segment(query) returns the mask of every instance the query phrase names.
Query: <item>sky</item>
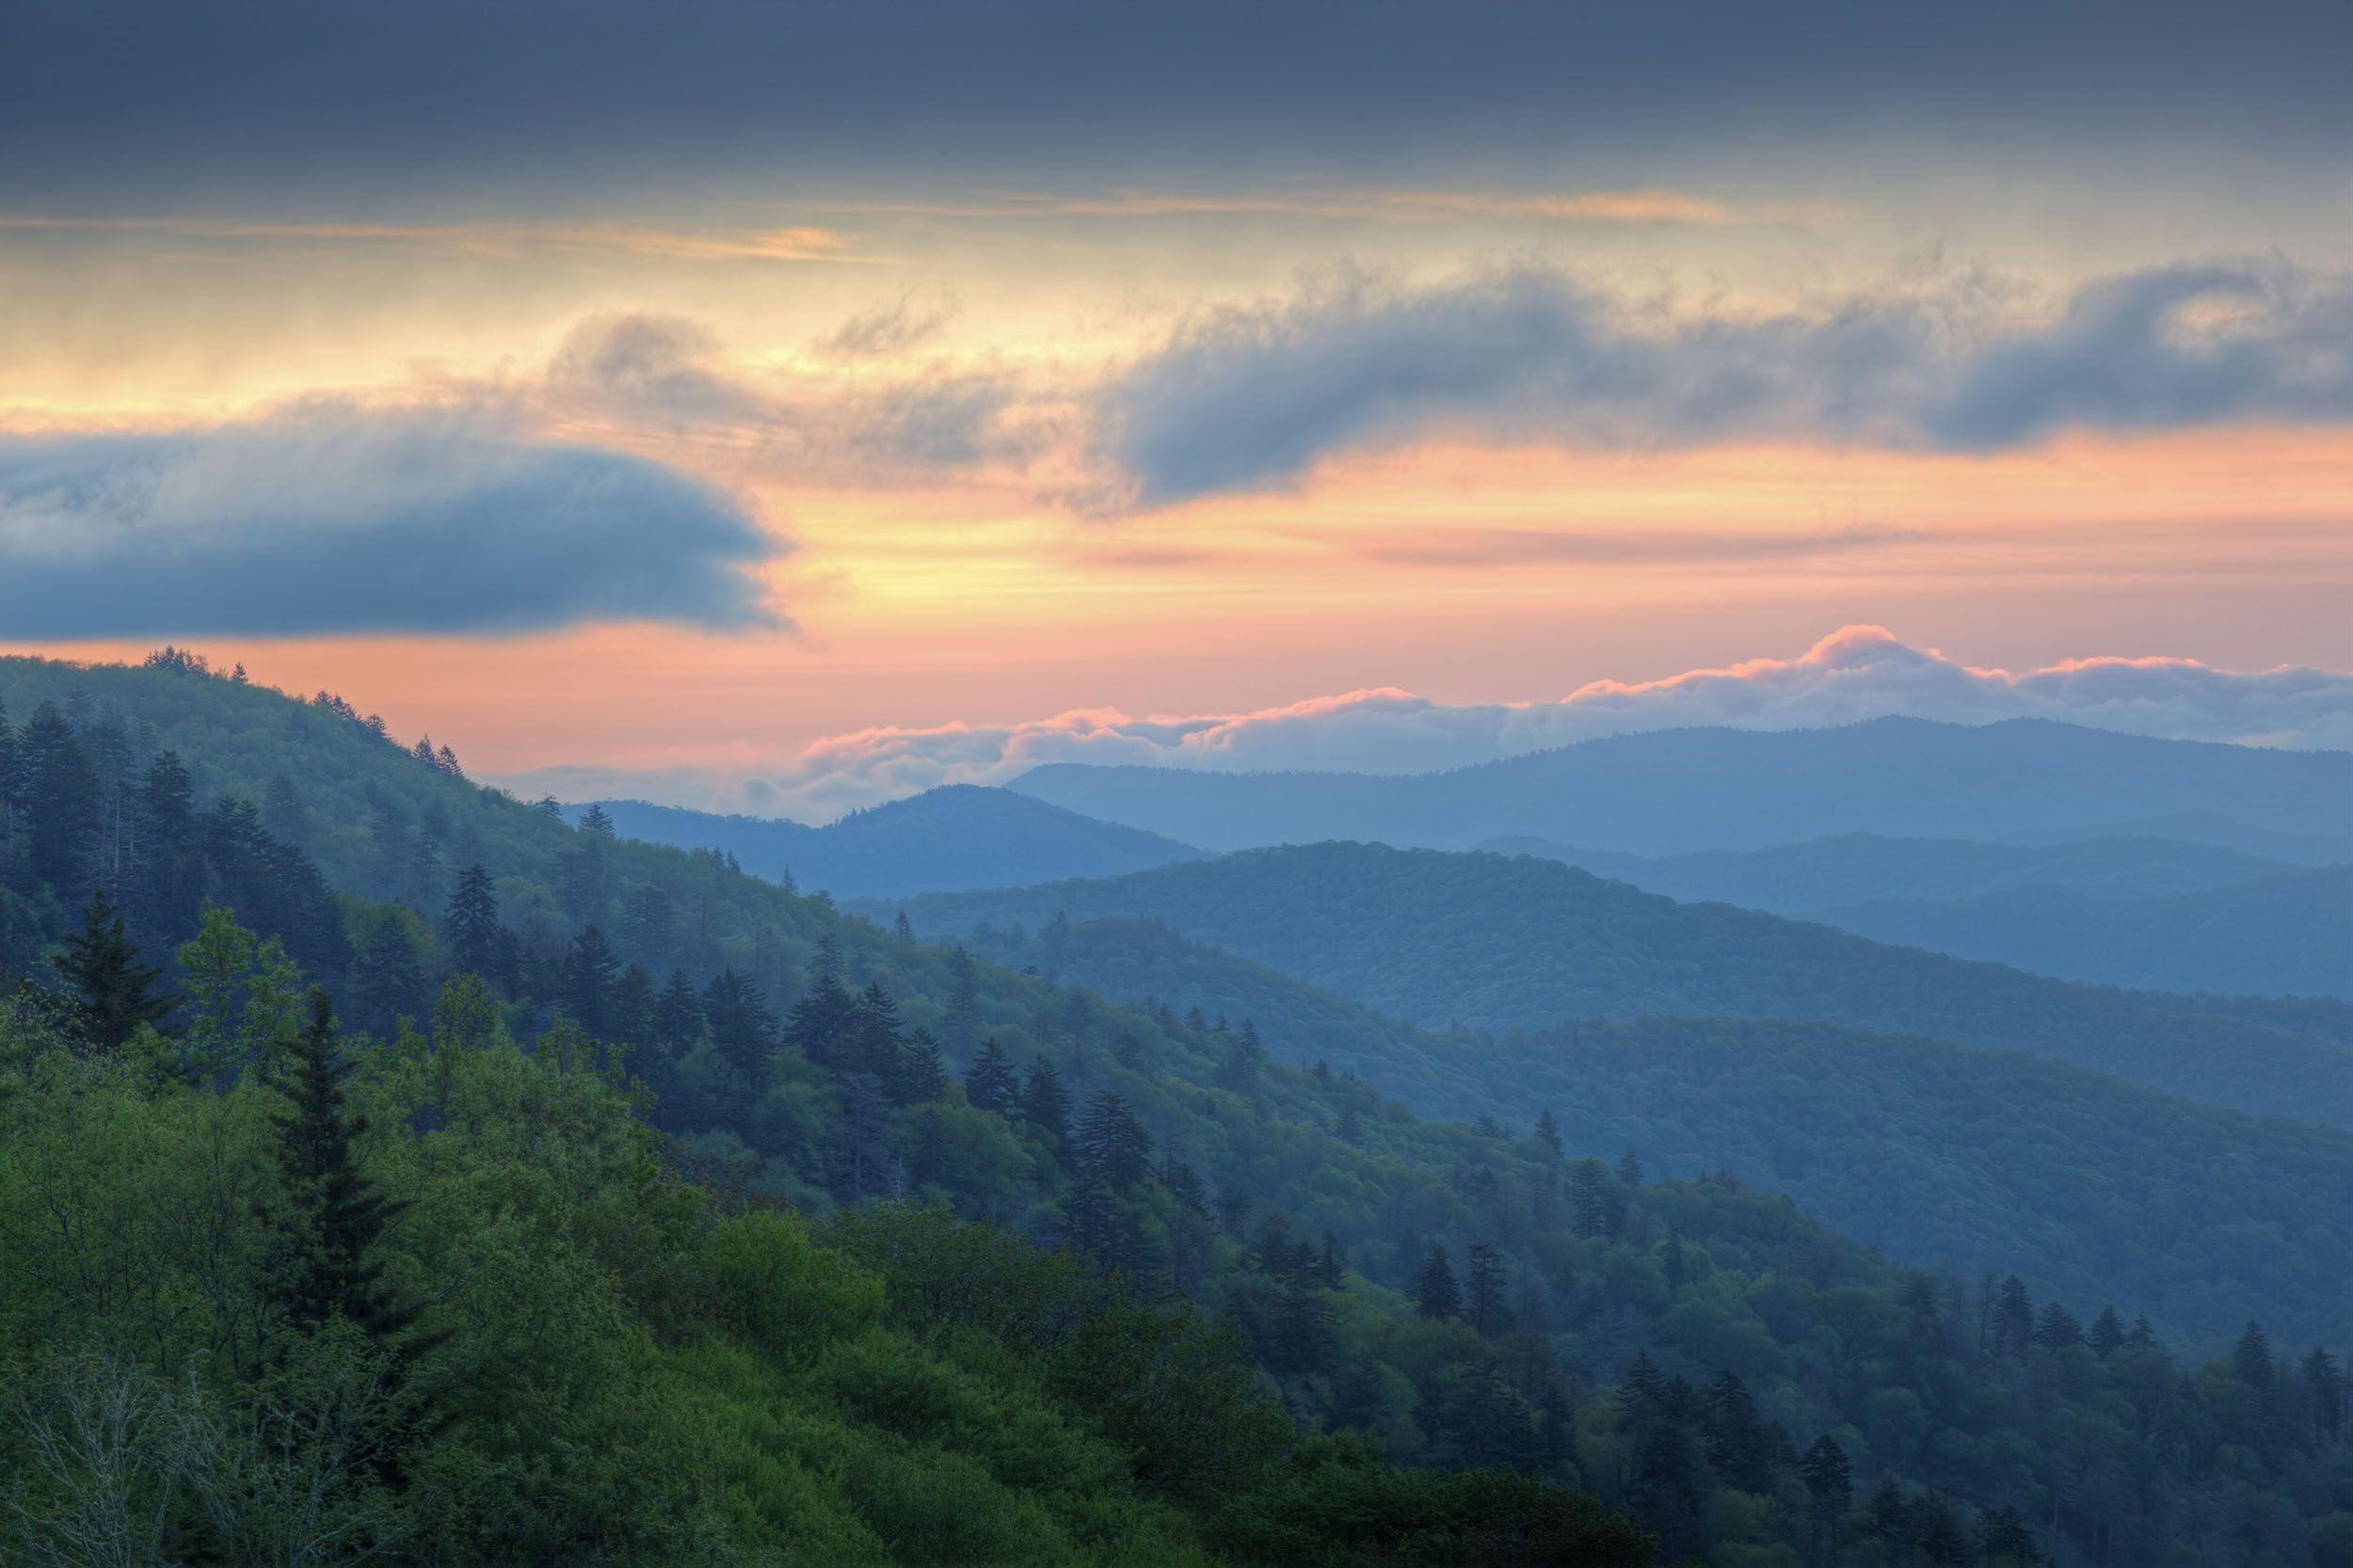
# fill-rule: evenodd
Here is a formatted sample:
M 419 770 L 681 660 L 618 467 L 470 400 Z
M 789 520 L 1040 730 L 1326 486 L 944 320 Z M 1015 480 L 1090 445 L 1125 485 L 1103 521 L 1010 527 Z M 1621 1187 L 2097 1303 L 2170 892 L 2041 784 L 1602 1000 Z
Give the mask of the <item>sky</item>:
M 293 691 L 333 690 L 518 788 L 621 793 L 818 818 L 949 779 L 994 781 L 1065 755 L 1206 766 L 1443 767 L 1625 727 L 2037 714 L 2199 739 L 2353 747 L 2353 10 L 2324 5 L 952 5 L 105 6 L 29 0 L 0 16 L 0 648 L 95 660 L 177 642 Z

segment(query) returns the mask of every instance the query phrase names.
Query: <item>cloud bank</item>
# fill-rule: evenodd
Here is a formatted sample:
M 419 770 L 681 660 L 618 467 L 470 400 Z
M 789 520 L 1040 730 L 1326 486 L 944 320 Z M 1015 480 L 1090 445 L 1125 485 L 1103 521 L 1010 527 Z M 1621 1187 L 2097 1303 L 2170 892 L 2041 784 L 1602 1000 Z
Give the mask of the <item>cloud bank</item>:
M 2046 318 L 2017 323 L 1983 296 L 1849 297 L 1809 312 L 1760 316 L 1669 312 L 1629 302 L 1560 271 L 1522 266 L 1413 288 L 1345 272 L 1286 301 L 1204 312 L 1098 387 L 1093 395 L 1095 456 L 1144 507 L 1295 482 L 1325 456 L 1451 435 L 1490 442 L 1618 448 L 1773 440 L 1930 451 L 1983 451 L 2028 444 L 2068 428 L 2150 432 L 2246 421 L 2331 423 L 2353 419 L 2353 277 L 2310 273 L 2282 263 L 2224 260 L 2155 268 L 2089 283 Z
M 662 621 L 725 631 L 781 625 L 753 571 L 781 548 L 727 493 L 641 457 L 521 438 L 498 420 L 466 409 L 377 411 L 315 401 L 249 423 L 178 432 L 0 440 L 0 632 L 24 640 L 230 634 L 519 632 L 591 621 Z
M 1972 724 L 2031 716 L 2143 735 L 2299 748 L 2353 749 L 2353 674 L 2296 667 L 2241 673 L 2172 658 L 2085 658 L 2021 673 L 1976 667 L 1904 644 L 1882 627 L 1847 626 L 1794 658 L 1766 658 L 1641 682 L 1593 681 L 1552 702 L 1445 705 L 1393 688 L 1357 691 L 1241 714 L 1134 717 L 1114 710 L 1078 711 L 1011 726 L 869 729 L 825 738 L 808 747 L 791 768 L 760 778 L 726 778 L 682 769 L 656 774 L 582 768 L 549 769 L 507 780 L 520 789 L 580 799 L 624 794 L 708 808 L 822 822 L 852 809 L 946 783 L 1003 784 L 1040 763 L 1076 761 L 1238 771 L 1300 769 L 1402 774 L 1463 766 L 1613 734 L 1706 725 L 1773 730 L 1825 727 L 1897 714 Z

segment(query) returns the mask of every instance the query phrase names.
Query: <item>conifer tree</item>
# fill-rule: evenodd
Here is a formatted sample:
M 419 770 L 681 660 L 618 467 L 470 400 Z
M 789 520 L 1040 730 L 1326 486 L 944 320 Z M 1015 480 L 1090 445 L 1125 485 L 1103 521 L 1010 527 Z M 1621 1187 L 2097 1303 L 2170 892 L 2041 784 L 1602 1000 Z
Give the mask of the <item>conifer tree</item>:
M 673 1055 L 682 1054 L 698 1040 L 706 1025 L 701 998 L 683 968 L 673 970 L 654 1006 L 653 1032 L 655 1041 Z
M 1514 1318 L 1506 1302 L 1506 1264 L 1500 1250 L 1489 1243 L 1473 1243 L 1467 1252 L 1467 1286 L 1464 1314 L 1474 1330 L 1482 1337 L 1492 1338 L 1510 1331 Z
M 1599 1160 L 1588 1158 L 1577 1162 L 1574 1170 L 1570 1200 L 1577 1234 L 1582 1238 L 1613 1239 L 1623 1230 L 1625 1212 L 1625 1198 Z
M 1642 1171 L 1639 1160 L 1632 1151 L 1622 1152 L 1615 1170 L 1616 1178 L 1623 1186 L 1639 1190 L 1643 1184 Z
M 939 1099 L 946 1089 L 947 1076 L 943 1053 L 938 1044 L 928 1032 L 918 1029 L 910 1038 L 902 1058 L 902 1075 L 896 1096 L 904 1104 L 920 1104 Z
M 1052 1064 L 1040 1056 L 1031 1063 L 1022 1093 L 1020 1108 L 1022 1117 L 1032 1125 L 1052 1135 L 1060 1151 L 1067 1149 L 1069 1099 Z
M 2233 1353 L 2233 1368 L 2239 1380 L 2254 1390 L 2269 1391 L 2275 1378 L 2275 1363 L 2267 1336 L 2259 1323 L 2250 1320 L 2237 1341 Z
M 1140 1183 L 1151 1171 L 1151 1138 L 1122 1096 L 1106 1089 L 1094 1096 L 1082 1112 L 1075 1130 L 1074 1152 L 1080 1171 L 1117 1192 Z
M 1799 1474 L 1808 1495 L 1809 1544 L 1818 1559 L 1826 1542 L 1834 1551 L 1839 1525 L 1852 1503 L 1852 1469 L 1846 1450 L 1828 1432 L 1817 1437 L 1800 1462 Z
M 404 1207 L 382 1197 L 360 1167 L 355 1144 L 368 1128 L 366 1117 L 346 1112 L 344 1084 L 353 1065 L 342 1057 L 333 1009 L 324 990 L 311 991 L 309 1024 L 296 1036 L 281 1084 L 291 1108 L 274 1119 L 277 1157 L 286 1201 L 273 1257 L 272 1294 L 289 1323 L 309 1330 L 340 1316 L 379 1344 L 413 1356 L 424 1346 L 411 1333 L 420 1309 L 385 1285 L 373 1255 L 377 1241 Z
M 1556 1117 L 1548 1108 L 1541 1112 L 1536 1125 L 1536 1136 L 1541 1144 L 1557 1159 L 1563 1155 L 1564 1145 Z
M 723 969 L 706 987 L 702 1000 L 704 1018 L 719 1054 L 739 1073 L 755 1083 L 764 1082 L 769 1071 L 769 1058 L 775 1044 L 776 1022 L 758 988 L 748 977 L 731 967 Z M 846 1008 L 847 1000 L 835 987 L 834 993 Z
M 77 998 L 76 1011 L 89 1043 L 102 1049 L 119 1052 L 143 1026 L 159 1026 L 175 1005 L 170 998 L 154 991 L 162 970 L 142 963 L 123 921 L 102 891 L 94 891 L 83 913 L 81 930 L 65 937 L 66 952 L 52 962 Z
M 968 1103 L 975 1108 L 1008 1116 L 1016 1111 L 1019 1092 L 1017 1080 L 1009 1056 L 993 1035 L 976 1050 L 964 1080 Z
M 448 940 L 451 962 L 456 972 L 475 974 L 488 981 L 500 978 L 499 908 L 492 878 L 485 866 L 477 861 L 461 872 L 443 918 L 443 931 Z
M 1436 1320 L 1450 1320 L 1463 1315 L 1463 1299 L 1459 1285 L 1443 1244 L 1433 1242 L 1417 1271 L 1415 1281 L 1417 1313 L 1422 1318 Z
M 2299 1368 L 2311 1392 L 2315 1428 L 2323 1437 L 2332 1441 L 2338 1436 L 2343 1423 L 2345 1389 L 2344 1374 L 2326 1348 L 2315 1347 L 2309 1353 Z
M 2087 1342 L 2104 1360 L 2126 1342 L 2126 1332 L 2113 1304 L 2105 1306 L 2087 1334 Z
M 611 1002 L 618 981 L 621 967 L 600 928 L 592 923 L 584 928 L 573 939 L 565 956 L 562 984 L 563 1009 L 591 1035 L 606 1036 L 610 1028 Z

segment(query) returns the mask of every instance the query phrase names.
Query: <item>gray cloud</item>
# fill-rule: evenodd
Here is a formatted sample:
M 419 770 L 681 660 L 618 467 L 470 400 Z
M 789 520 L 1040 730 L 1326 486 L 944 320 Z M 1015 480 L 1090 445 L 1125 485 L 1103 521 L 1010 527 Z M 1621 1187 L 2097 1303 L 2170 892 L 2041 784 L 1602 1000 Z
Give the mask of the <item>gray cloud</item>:
M 59 639 L 223 633 L 268 635 L 365 632 L 464 632 L 524 631 L 593 621 L 664 621 L 727 630 L 781 626 L 752 569 L 783 549 L 729 495 L 642 457 L 527 440 L 473 410 L 372 410 L 320 401 L 253 422 L 196 431 L 0 440 L 0 630 L 19 638 Z
M 849 319 L 817 344 L 823 351 L 838 357 L 852 358 L 893 352 L 931 338 L 954 319 L 960 308 L 952 295 L 927 306 L 919 306 L 912 294 L 904 294 L 891 305 Z
M 1526 267 L 1487 272 L 1433 287 L 1406 288 L 1347 273 L 1281 303 L 1206 313 L 1096 391 L 1096 454 L 1144 507 L 1296 481 L 1321 456 L 1458 431 L 1481 440 L 1604 447 L 1679 446 L 1772 439 L 1943 450 L 1979 450 L 2025 442 L 2064 427 L 2165 429 L 2241 420 L 2325 422 L 2353 419 L 2353 279 L 2303 273 L 2281 263 L 2226 262 L 2156 269 L 2088 285 L 2050 322 L 2020 326 L 1998 318 L 1984 298 L 1863 297 L 1801 314 L 1671 316 L 1634 306 L 1564 273 Z
M 792 766 L 754 779 L 687 768 L 650 773 L 584 767 L 543 770 L 506 780 L 526 793 L 551 790 L 574 800 L 623 794 L 700 808 L 824 821 L 849 810 L 946 783 L 1001 784 L 1042 763 L 1077 761 L 1229 771 L 1327 770 L 1394 775 L 1458 767 L 1610 735 L 1703 725 L 1770 730 L 1834 726 L 1898 714 L 1972 725 L 2031 716 L 2139 735 L 2298 748 L 2353 749 L 2353 674 L 2293 666 L 2240 673 L 2176 658 L 2088 658 L 2019 672 L 1971 666 L 1931 648 L 1912 648 L 1878 626 L 1846 626 L 1792 658 L 1763 657 L 1644 681 L 1593 680 L 1552 701 L 1445 704 L 1393 688 L 1354 691 L 1243 713 L 1141 717 L 1108 709 L 1071 712 L 1017 724 L 883 728 L 827 737 L 806 747 Z

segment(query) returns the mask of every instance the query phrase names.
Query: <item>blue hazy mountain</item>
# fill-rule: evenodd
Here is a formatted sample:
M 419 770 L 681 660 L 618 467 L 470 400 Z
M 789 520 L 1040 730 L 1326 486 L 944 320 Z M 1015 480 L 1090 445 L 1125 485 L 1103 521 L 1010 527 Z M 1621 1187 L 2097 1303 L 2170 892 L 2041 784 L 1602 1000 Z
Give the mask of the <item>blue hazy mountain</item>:
M 1410 776 L 1219 773 L 1056 763 L 1024 774 L 1010 788 L 1073 810 L 1219 850 L 1348 839 L 1410 847 L 1465 848 L 1502 836 L 1534 836 L 1593 850 L 1663 856 L 1708 849 L 1755 849 L 1849 833 L 2021 843 L 2119 836 L 2170 837 L 2314 866 L 2353 857 L 2353 752 L 2295 752 L 2128 736 L 2036 719 L 1976 727 L 1893 717 L 1833 729 L 1782 732 L 1700 728 L 1613 737 L 1449 772 Z
M 751 874 L 780 881 L 788 871 L 799 888 L 844 896 L 884 896 L 1107 875 L 1202 857 L 1205 852 L 1149 832 L 1096 820 L 1011 791 L 962 785 L 941 787 L 814 827 L 787 820 L 715 814 L 630 800 L 599 802 L 621 836 L 676 847 L 728 852 Z M 587 808 L 584 803 L 565 808 L 575 823 Z

